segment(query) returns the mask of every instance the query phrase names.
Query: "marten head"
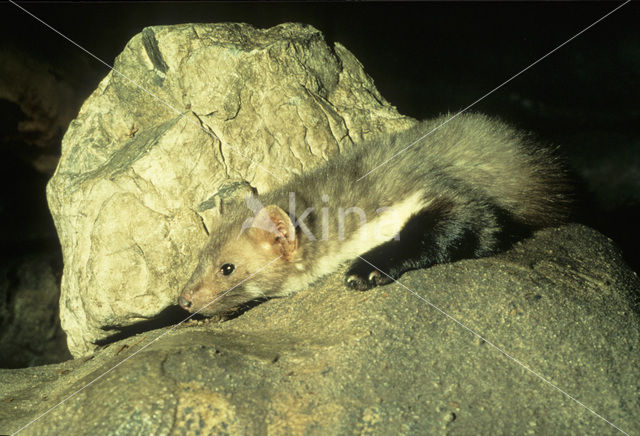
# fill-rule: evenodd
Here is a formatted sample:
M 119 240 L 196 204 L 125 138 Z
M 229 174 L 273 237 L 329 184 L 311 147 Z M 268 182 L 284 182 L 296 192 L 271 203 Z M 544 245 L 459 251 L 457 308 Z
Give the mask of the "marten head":
M 287 213 L 277 206 L 271 204 L 261 209 L 252 219 L 248 220 L 241 226 L 237 224 L 223 225 L 217 233 L 213 234 L 202 252 L 198 266 L 178 298 L 180 306 L 192 313 L 196 312 L 209 316 L 226 311 L 242 304 L 258 298 L 282 295 L 282 282 L 287 276 L 298 254 L 298 241 L 293 223 Z

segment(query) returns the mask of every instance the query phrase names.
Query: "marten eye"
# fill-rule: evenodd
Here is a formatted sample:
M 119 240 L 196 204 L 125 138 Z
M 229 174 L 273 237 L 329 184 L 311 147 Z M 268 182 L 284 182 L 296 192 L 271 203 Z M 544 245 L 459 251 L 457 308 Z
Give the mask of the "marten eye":
M 231 274 L 235 269 L 235 267 L 233 264 L 227 263 L 225 265 L 224 263 L 220 269 L 221 273 L 226 276 Z

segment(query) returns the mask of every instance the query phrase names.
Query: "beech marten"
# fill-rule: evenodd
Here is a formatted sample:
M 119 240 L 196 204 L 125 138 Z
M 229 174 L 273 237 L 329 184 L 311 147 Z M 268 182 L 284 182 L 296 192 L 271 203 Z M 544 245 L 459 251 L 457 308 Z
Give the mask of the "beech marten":
M 563 222 L 569 205 L 565 172 L 553 152 L 534 143 L 529 136 L 491 118 L 478 114 L 463 114 L 451 119 L 445 117 L 421 122 L 411 129 L 360 145 L 308 173 L 297 176 L 276 190 L 225 206 L 221 221 L 202 252 L 198 266 L 179 297 L 179 304 L 189 311 L 211 316 L 255 299 L 290 295 L 347 262 L 352 262 L 345 275 L 346 286 L 361 290 L 389 283 L 408 270 L 428 267 L 434 264 L 489 255 L 505 248 L 534 229 Z

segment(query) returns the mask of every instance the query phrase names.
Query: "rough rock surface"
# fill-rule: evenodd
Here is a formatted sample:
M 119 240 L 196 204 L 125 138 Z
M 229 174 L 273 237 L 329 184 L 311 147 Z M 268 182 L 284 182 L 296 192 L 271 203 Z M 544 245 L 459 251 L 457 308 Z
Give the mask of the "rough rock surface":
M 284 24 L 263 31 L 244 24 L 190 24 L 146 28 L 132 39 L 115 61 L 115 71 L 108 74 L 84 105 L 64 136 L 60 163 L 47 188 L 48 200 L 57 228 L 64 254 L 64 271 L 61 287 L 60 316 L 73 355 L 85 355 L 95 348 L 94 343 L 112 334 L 117 329 L 152 318 L 173 303 L 197 262 L 197 254 L 219 215 L 221 202 L 254 189 L 261 193 L 283 182 L 292 175 L 307 170 L 353 144 L 386 132 L 408 127 L 414 121 L 398 114 L 380 95 L 358 61 L 342 45 L 328 46 L 319 31 L 306 25 Z
M 491 342 L 630 435 L 640 433 L 640 321 L 638 314 L 640 279 L 623 264 L 620 253 L 607 238 L 580 224 L 542 231 L 505 253 L 494 257 L 447 264 L 405 274 L 400 280 L 405 286 L 485 338 L 485 342 L 398 284 L 360 293 L 344 289 L 339 272 L 291 298 L 271 300 L 226 323 L 196 322 L 144 334 L 114 343 L 87 358 L 42 367 L 0 371 L 0 434 L 16 430 L 117 364 L 127 360 L 26 429 L 23 434 L 352 434 L 623 434 L 492 347 Z

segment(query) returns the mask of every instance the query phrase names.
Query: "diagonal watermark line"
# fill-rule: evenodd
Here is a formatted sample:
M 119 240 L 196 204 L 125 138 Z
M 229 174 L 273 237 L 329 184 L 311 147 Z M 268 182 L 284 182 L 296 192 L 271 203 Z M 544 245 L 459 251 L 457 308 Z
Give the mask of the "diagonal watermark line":
M 531 373 L 591 413 L 619 431 L 627 436 L 629 436 L 629 434 L 615 425 L 614 424 L 556 385 L 537 372 L 531 369 L 519 360 L 508 353 L 457 319 L 447 313 L 417 293 L 383 271 L 361 256 L 357 257 L 365 262 L 376 270 L 404 288 L 418 298 L 457 324 L 501 353 L 508 358 L 515 362 L 523 368 Z
M 576 38 L 630 2 L 632 0 L 627 0 L 588 26 L 535 61 L 476 100 L 452 116 L 430 131 L 408 145 L 386 160 L 378 165 L 356 180 L 356 182 L 360 181 L 379 168 L 383 166 L 428 136 L 472 107 L 484 99 L 546 58 Z
M 127 76 L 80 45 L 41 19 L 12 0 L 8 1 L 48 28 L 80 49 L 135 86 L 180 116 L 185 114 L 173 106 Z M 215 139 L 219 140 L 222 144 L 228 147 L 233 152 L 245 158 L 272 176 L 282 184 L 283 180 L 265 167 L 244 154 L 215 135 L 196 122 L 188 118 L 185 118 L 187 121 L 196 126 Z
M 34 423 L 49 413 L 68 400 L 75 396 L 88 387 L 142 351 L 167 334 L 174 330 L 182 324 L 230 292 L 268 267 L 283 256 L 282 255 L 273 259 L 255 272 L 212 300 L 197 311 L 191 314 L 181 321 L 146 344 L 136 351 L 119 362 L 115 365 L 92 380 L 53 406 L 11 434 L 14 435 L 20 432 Z
M 397 153 L 389 159 L 376 167 L 355 181 L 359 181 L 406 150 L 467 110 L 535 65 L 580 35 L 631 1 L 627 1 L 620 5 L 536 61 L 460 111 L 450 118 Z M 280 257 L 274 259 L 266 265 L 195 312 L 133 353 L 105 372 L 21 428 L 13 434 L 18 433 L 45 415 L 95 382 L 150 345 L 188 320 L 235 288 L 254 276 L 280 258 Z M 628 434 L 588 407 L 507 353 L 425 299 L 396 280 L 392 279 L 419 298 L 509 358 L 593 414 L 626 435 Z M 182 116 L 181 112 L 105 62 L 100 59 L 22 7 L 10 0 L 10 2 L 97 60 L 178 114 Z M 254 163 L 280 181 L 280 179 L 264 167 L 217 138 L 230 149 Z M 188 120 L 211 136 L 216 138 L 214 134 L 206 130 L 193 121 Z M 360 257 L 364 261 L 382 273 L 390 277 L 365 259 Z

